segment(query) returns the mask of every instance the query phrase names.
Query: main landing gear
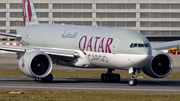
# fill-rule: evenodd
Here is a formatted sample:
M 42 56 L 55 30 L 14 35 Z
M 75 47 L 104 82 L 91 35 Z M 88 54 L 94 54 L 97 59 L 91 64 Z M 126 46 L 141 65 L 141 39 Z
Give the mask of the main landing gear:
M 130 78 L 129 83 L 130 86 L 136 86 L 138 83 L 137 76 L 135 75 L 136 69 L 133 69 L 132 77 Z
M 52 82 L 53 80 L 53 76 L 54 75 L 50 74 L 44 78 L 38 79 L 40 78 L 35 78 L 34 81 L 49 82 Z
M 113 69 L 108 69 L 107 73 L 102 73 L 101 76 L 101 81 L 106 82 L 119 82 L 120 80 L 120 75 L 118 74 L 114 74 L 111 72 L 115 70 Z

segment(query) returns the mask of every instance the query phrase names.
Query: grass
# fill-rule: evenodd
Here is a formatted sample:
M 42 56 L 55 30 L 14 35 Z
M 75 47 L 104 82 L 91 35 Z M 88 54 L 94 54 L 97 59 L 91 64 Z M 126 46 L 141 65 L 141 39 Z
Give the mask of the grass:
M 146 93 L 128 92 L 112 92 L 100 91 L 102 92 L 96 91 L 63 91 L 37 90 L 7 90 L 1 89 L 0 92 L 0 101 L 179 101 L 180 97 L 180 94 L 174 93 Z M 24 94 L 10 94 L 8 93 L 12 91 L 16 92 L 19 91 L 24 92 Z
M 56 77 L 69 77 L 84 78 L 99 78 L 101 74 L 101 73 L 105 73 L 105 71 L 52 71 L 53 76 Z M 0 69 L 0 76 L 7 76 L 11 77 L 16 76 L 26 76 L 19 71 L 21 70 L 12 70 Z M 126 71 L 117 71 L 119 72 L 115 72 L 113 73 L 118 73 L 120 74 L 122 78 L 128 78 L 132 75 L 130 74 Z M 180 72 L 173 72 L 168 76 L 166 78 L 180 79 L 180 75 L 179 77 Z M 150 77 L 143 73 L 140 73 L 136 75 L 139 76 L 143 76 L 145 78 L 150 78 Z

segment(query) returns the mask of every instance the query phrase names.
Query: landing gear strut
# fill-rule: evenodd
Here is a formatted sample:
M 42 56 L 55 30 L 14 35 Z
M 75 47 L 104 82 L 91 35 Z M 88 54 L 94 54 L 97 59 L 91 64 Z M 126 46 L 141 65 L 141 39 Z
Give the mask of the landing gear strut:
M 138 84 L 138 80 L 136 78 L 138 77 L 135 75 L 136 69 L 133 69 L 132 77 L 130 78 L 129 83 L 130 86 L 136 86 Z
M 120 80 L 120 75 L 118 74 L 114 74 L 111 72 L 115 70 L 113 69 L 108 69 L 107 73 L 102 73 L 101 76 L 101 81 L 106 82 L 119 82 Z

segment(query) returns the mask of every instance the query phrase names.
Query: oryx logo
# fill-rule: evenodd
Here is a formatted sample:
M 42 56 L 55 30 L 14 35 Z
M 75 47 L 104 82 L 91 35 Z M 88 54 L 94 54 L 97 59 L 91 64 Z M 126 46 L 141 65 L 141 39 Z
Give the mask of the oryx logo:
M 30 23 L 31 21 L 32 13 L 31 9 L 30 2 L 29 0 L 22 0 L 22 8 L 23 12 L 22 10 L 23 15 L 24 25 L 25 27 L 26 21 L 27 16 L 29 20 Z
M 25 66 L 24 60 L 22 58 L 22 68 L 26 67 Z

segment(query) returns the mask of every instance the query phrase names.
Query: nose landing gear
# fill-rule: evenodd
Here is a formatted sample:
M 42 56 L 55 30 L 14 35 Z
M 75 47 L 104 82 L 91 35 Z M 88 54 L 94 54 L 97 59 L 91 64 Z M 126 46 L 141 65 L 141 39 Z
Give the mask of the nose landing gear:
M 136 69 L 133 69 L 132 77 L 130 78 L 129 82 L 128 82 L 130 86 L 136 86 L 138 83 L 137 76 L 135 75 Z

